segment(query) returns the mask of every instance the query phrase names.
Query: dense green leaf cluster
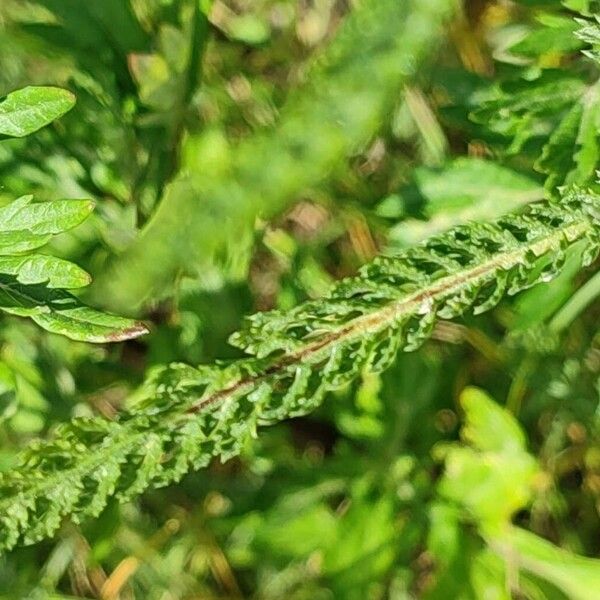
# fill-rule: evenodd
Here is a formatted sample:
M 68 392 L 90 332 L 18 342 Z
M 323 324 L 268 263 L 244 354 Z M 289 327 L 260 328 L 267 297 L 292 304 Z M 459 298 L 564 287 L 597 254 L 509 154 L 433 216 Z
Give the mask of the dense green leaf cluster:
M 592 20 L 548 12 L 539 16 L 537 25 L 519 42 L 510 46 L 509 51 L 519 61 L 525 59 L 523 66 L 495 84 L 489 99 L 473 111 L 472 118 L 506 139 L 505 152 L 513 154 L 542 146 L 535 165 L 537 170 L 546 175 L 546 188 L 551 193 L 556 193 L 556 188 L 562 185 L 594 183 L 597 164 L 600 157 L 600 140 L 598 134 L 600 119 L 600 102 L 597 64 L 590 68 L 585 55 L 597 63 L 598 27 Z M 552 61 L 552 57 L 572 54 L 574 62 L 570 69 L 559 68 Z M 593 46 L 578 53 L 586 45 Z
M 35 203 L 32 196 L 24 196 L 0 208 L 0 310 L 15 315 L 29 317 L 48 331 L 61 334 L 75 340 L 94 342 L 118 341 L 138 336 L 148 331 L 141 323 L 97 311 L 84 305 L 74 296 L 64 290 L 84 287 L 92 281 L 84 270 L 65 260 L 49 255 L 34 252 L 49 242 L 51 238 L 80 224 L 89 216 L 95 205 L 90 200 L 59 200 Z M 74 104 L 74 96 L 63 89 L 48 87 L 29 87 L 10 93 L 0 104 L 0 135 L 8 137 L 24 137 L 42 128 L 70 110 Z
M 33 0 L 0 2 L 0 87 L 6 92 L 33 83 L 0 101 L 0 136 L 17 138 L 0 145 L 0 311 L 29 318 L 0 318 L 0 598 L 259 598 L 266 600 L 422 598 L 594 599 L 598 588 L 597 507 L 600 501 L 599 342 L 597 315 L 600 275 L 594 272 L 600 251 L 598 29 L 597 0 L 433 1 L 159 0 Z M 86 294 L 98 305 L 141 314 L 153 325 L 150 335 L 128 344 L 90 345 L 69 340 L 116 341 L 144 332 L 139 323 L 91 310 L 79 302 Z

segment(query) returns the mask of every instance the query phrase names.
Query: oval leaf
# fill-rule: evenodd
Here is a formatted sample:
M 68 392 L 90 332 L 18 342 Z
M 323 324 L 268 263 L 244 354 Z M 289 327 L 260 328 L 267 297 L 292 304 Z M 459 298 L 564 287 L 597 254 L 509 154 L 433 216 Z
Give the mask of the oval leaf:
M 38 284 L 45 283 L 50 288 L 72 289 L 86 286 L 91 282 L 91 278 L 87 272 L 71 262 L 49 255 L 36 254 L 25 256 L 0 256 L 0 273 L 3 273 L 16 276 L 18 282 L 25 284 Z
M 10 93 L 0 104 L 0 135 L 19 138 L 24 137 L 36 131 L 62 116 L 75 105 L 75 97 L 71 92 L 55 87 L 38 87 L 30 86 Z

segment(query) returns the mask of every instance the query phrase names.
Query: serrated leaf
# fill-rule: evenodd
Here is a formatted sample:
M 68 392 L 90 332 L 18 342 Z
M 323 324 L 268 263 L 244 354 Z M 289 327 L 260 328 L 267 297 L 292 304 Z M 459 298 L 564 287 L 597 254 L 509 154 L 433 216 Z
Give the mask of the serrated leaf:
M 54 121 L 70 110 L 75 105 L 75 98 L 73 94 L 65 90 L 54 87 L 37 87 L 31 86 L 13 92 L 7 95 L 5 99 L 0 102 L 0 135 L 11 137 L 25 137 Z
M 426 341 L 438 319 L 447 319 L 493 307 L 506 294 L 512 294 L 554 277 L 564 263 L 565 254 L 576 242 L 585 248 L 583 262 L 588 265 L 600 251 L 599 198 L 573 189 L 558 202 L 533 204 L 521 213 L 510 215 L 489 224 L 474 223 L 448 231 L 391 257 L 382 257 L 365 266 L 356 277 L 342 281 L 325 298 L 304 303 L 290 310 L 254 314 L 231 341 L 254 356 L 195 368 L 177 364 L 156 370 L 133 404 L 114 421 L 101 418 L 76 419 L 61 426 L 52 440 L 32 443 L 19 459 L 19 467 L 0 476 L 0 550 L 20 542 L 30 543 L 52 534 L 67 514 L 77 521 L 100 512 L 111 495 L 124 502 L 151 486 L 163 486 L 181 478 L 188 471 L 206 466 L 215 456 L 226 460 L 242 452 L 259 427 L 313 411 L 320 405 L 328 392 L 352 382 L 367 371 L 381 371 L 389 366 L 398 351 L 413 351 Z M 508 518 L 527 502 L 537 465 L 525 450 L 517 425 L 507 414 L 498 422 L 507 439 L 499 439 L 494 429 L 499 408 L 490 409 L 490 400 L 478 405 L 479 397 L 474 393 L 464 402 L 473 428 L 466 437 L 480 447 L 454 446 L 443 493 L 457 503 L 461 502 L 490 527 L 506 525 Z M 79 306 L 72 295 L 40 286 L 24 286 L 6 276 L 0 276 L 0 309 L 29 316 L 50 330 L 74 337 L 116 339 L 102 327 L 120 327 L 127 336 L 144 332 L 139 323 L 128 329 L 128 323 Z
M 581 27 L 575 32 L 576 37 L 582 41 L 593 46 L 600 45 L 600 22 L 596 15 L 595 22 L 582 19 L 576 19 L 577 24 Z
M 544 146 L 540 158 L 535 165 L 538 170 L 547 174 L 545 188 L 554 193 L 559 186 L 574 184 L 583 185 L 594 180 L 597 167 L 600 160 L 600 84 L 596 84 L 587 90 L 582 96 L 572 107 L 553 132 Z
M 528 141 L 537 136 L 546 136 L 549 128 L 553 126 L 557 115 L 571 107 L 585 93 L 586 85 L 584 81 L 563 72 L 547 69 L 535 80 L 520 79 L 504 83 L 497 89 L 495 98 L 485 102 L 470 115 L 475 122 L 484 124 L 491 130 L 507 138 L 510 142 L 506 153 L 513 154 L 519 152 Z

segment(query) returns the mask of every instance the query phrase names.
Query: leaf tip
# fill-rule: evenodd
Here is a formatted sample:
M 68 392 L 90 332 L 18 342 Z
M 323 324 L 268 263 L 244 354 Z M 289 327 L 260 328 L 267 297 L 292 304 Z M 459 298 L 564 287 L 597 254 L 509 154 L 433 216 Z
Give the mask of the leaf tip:
M 132 326 L 113 331 L 106 336 L 106 341 L 111 342 L 118 342 L 133 339 L 148 334 L 150 330 L 145 324 L 140 321 L 135 321 Z
M 85 207 L 88 213 L 89 214 L 90 214 L 94 211 L 96 207 L 96 203 L 94 200 L 88 199 L 84 202 L 86 202 Z

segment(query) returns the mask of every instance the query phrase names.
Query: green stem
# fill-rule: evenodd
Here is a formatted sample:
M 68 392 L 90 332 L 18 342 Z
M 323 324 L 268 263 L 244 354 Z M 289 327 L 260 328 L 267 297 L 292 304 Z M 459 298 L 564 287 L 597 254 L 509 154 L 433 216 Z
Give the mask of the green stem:
M 567 328 L 600 294 L 600 272 L 597 273 L 577 291 L 571 297 L 555 315 L 549 324 L 550 330 L 557 333 L 561 332 Z

